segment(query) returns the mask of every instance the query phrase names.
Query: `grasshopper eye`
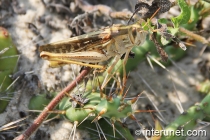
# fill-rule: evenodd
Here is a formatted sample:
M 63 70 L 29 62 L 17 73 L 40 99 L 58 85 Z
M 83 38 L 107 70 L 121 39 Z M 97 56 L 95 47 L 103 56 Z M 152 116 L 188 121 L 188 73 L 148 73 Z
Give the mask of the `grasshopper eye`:
M 133 29 L 132 30 L 132 35 L 134 39 L 136 38 L 137 34 L 137 29 L 135 28 Z
M 137 34 L 136 28 L 130 28 L 128 32 L 128 35 L 131 43 L 134 44 L 135 44 L 135 42 Z

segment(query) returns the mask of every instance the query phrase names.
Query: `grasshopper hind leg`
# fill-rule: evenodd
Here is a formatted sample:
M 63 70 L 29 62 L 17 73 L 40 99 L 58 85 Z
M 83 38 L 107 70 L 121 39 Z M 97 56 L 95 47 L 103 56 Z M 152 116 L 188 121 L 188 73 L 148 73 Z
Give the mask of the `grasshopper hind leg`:
M 50 60 L 49 63 L 50 61 L 50 67 L 59 67 L 64 65 L 75 64 L 88 67 L 95 68 L 103 70 L 107 69 L 105 68 L 107 67 L 100 65 L 90 64 L 86 63 L 73 61 L 69 60 L 65 60 L 61 59 L 57 58 L 59 59 Z
M 119 55 L 117 55 L 112 62 L 112 64 L 108 67 L 106 71 L 107 73 L 102 84 L 101 89 L 104 89 L 107 84 L 111 78 L 111 77 L 115 77 L 112 75 L 112 71 L 114 67 L 120 59 L 122 57 Z
M 101 87 L 101 89 L 104 89 L 107 84 L 110 80 L 112 78 L 114 78 L 115 79 L 112 73 L 112 71 L 117 63 L 120 59 L 123 59 L 123 65 L 122 63 L 123 67 L 123 84 L 125 84 L 126 80 L 126 66 L 125 68 L 128 58 L 132 57 L 130 58 L 134 58 L 135 54 L 131 51 L 132 48 L 128 50 L 127 49 L 126 53 L 121 56 L 119 55 L 116 56 L 112 62 L 112 63 L 107 69 L 107 73 L 104 79 L 103 83 Z M 115 73 L 114 71 L 113 73 Z
M 130 50 L 125 53 L 125 56 L 123 60 L 123 87 L 126 83 L 126 77 L 127 79 L 126 74 L 127 76 L 126 71 L 126 65 L 127 61 L 130 56 L 130 54 L 132 47 Z M 134 55 L 135 57 L 135 54 Z

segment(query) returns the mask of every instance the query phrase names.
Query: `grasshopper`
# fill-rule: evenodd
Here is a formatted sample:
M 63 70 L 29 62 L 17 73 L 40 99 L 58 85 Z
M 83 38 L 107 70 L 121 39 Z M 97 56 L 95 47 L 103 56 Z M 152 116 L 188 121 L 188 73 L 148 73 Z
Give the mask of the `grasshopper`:
M 40 55 L 43 59 L 50 61 L 50 66 L 55 67 L 67 64 L 76 64 L 104 70 L 106 67 L 97 63 L 106 61 L 115 56 L 114 60 L 107 70 L 108 74 L 110 74 L 113 68 L 121 57 L 125 54 L 124 59 L 124 65 L 125 65 L 131 50 L 134 46 L 138 46 L 142 44 L 146 39 L 148 32 L 142 28 L 143 19 L 133 24 L 129 25 L 125 25 L 117 24 L 97 31 L 82 35 L 74 37 L 61 41 L 53 43 L 40 46 L 39 51 L 41 52 Z

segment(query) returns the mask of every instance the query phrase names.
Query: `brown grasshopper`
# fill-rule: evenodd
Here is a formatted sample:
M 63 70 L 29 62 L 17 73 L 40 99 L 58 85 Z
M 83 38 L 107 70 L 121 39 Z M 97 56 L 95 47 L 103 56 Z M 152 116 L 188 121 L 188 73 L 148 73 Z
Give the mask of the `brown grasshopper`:
M 111 58 L 116 57 L 107 71 L 109 75 L 113 68 L 122 56 L 125 53 L 124 60 L 124 65 L 125 65 L 130 52 L 133 47 L 141 45 L 146 39 L 148 32 L 149 31 L 143 30 L 142 26 L 143 20 L 140 20 L 135 23 L 131 25 L 121 25 L 117 24 L 100 30 L 86 34 L 74 37 L 61 41 L 53 43 L 40 46 L 40 56 L 44 59 L 50 61 L 50 66 L 55 67 L 66 64 L 76 64 L 105 70 L 105 66 L 97 64 L 106 61 Z
M 133 47 L 142 44 L 145 40 L 148 33 L 147 31 L 143 30 L 140 22 L 136 22 L 135 24 L 129 25 L 120 25 L 118 24 L 108 28 L 82 35 L 74 37 L 61 41 L 53 43 L 40 46 L 40 55 L 42 58 L 50 61 L 52 67 L 56 67 L 60 65 L 67 64 L 78 64 L 83 66 L 87 66 L 95 68 L 104 69 L 104 66 L 92 64 L 87 63 L 97 63 L 101 62 L 106 61 L 113 57 L 116 57 L 116 63 L 124 53 L 128 54 Z

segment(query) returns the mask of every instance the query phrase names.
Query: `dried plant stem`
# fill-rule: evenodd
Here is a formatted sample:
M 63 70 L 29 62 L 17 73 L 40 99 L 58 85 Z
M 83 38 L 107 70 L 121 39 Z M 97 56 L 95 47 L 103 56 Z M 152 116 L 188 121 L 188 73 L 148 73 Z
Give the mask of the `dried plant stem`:
M 209 46 L 210 46 L 210 44 L 208 40 L 206 38 L 194 33 L 193 32 L 181 27 L 180 26 L 179 31 L 180 31 L 186 34 L 187 36 L 192 38 L 200 42 Z
M 72 91 L 77 84 L 78 83 L 88 74 L 91 68 L 87 67 L 86 68 L 85 67 L 77 78 L 73 81 L 64 89 L 47 105 L 49 106 L 46 106 L 39 116 L 35 119 L 31 126 L 22 134 L 15 138 L 14 140 L 25 140 L 29 138 L 38 128 L 47 117 L 49 115 L 48 111 L 52 111 L 58 104 L 63 98 L 64 97 L 66 92 L 68 92 Z
M 106 5 L 100 4 L 96 5 L 92 5 L 90 4 L 85 0 L 75 0 L 76 5 L 78 5 L 80 9 L 81 9 L 86 12 L 91 13 L 92 13 L 96 11 L 100 11 L 99 12 L 104 15 L 109 16 L 112 18 L 120 19 L 124 20 L 128 20 L 132 15 L 133 14 L 132 12 L 127 10 L 121 11 L 115 11 L 110 7 Z

